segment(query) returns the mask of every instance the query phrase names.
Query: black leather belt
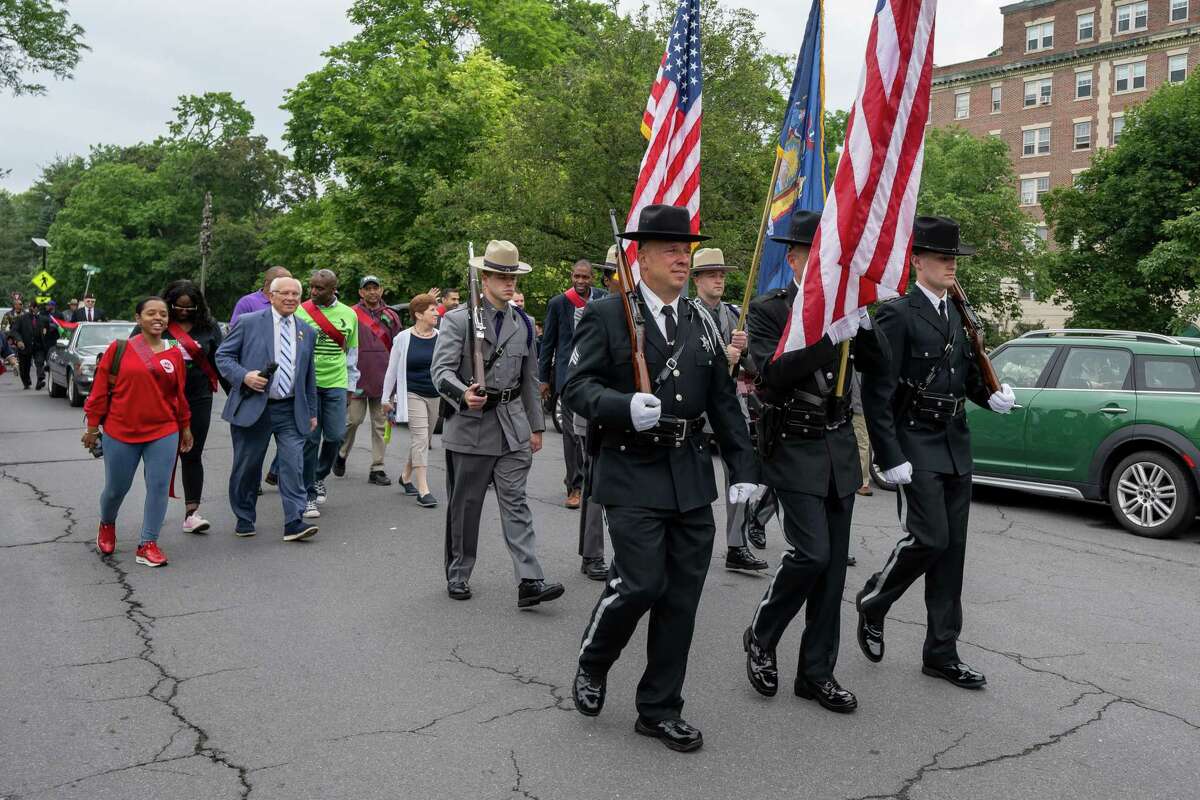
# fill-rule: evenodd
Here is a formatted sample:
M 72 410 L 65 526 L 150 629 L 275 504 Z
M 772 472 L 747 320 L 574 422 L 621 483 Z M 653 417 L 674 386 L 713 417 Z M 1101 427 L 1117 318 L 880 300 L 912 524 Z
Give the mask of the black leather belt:
M 914 398 L 910 412 L 915 419 L 936 424 L 945 424 L 955 417 L 965 414 L 966 398 L 927 392 L 918 392 Z
M 507 403 L 520 398 L 522 385 L 518 385 L 504 389 L 493 389 L 489 388 L 485 389 L 486 402 L 485 400 L 484 411 L 493 408 L 498 405 Z
M 686 419 L 663 415 L 653 428 L 640 432 L 629 432 L 604 431 L 604 444 L 614 444 L 620 446 L 647 446 L 673 448 L 680 448 L 691 438 L 704 432 L 705 417 Z

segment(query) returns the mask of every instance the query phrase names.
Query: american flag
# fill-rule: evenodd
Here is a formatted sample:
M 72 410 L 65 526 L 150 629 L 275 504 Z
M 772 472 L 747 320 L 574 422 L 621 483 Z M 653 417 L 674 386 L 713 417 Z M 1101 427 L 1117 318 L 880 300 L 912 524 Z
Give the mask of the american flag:
M 679 0 L 669 39 L 648 99 L 640 128 L 649 143 L 643 157 L 626 227 L 635 231 L 642 208 L 652 204 L 667 204 L 687 207 L 690 213 L 691 232 L 699 233 L 700 171 L 702 104 L 702 72 L 699 0 Z M 626 254 L 636 279 L 638 275 L 635 242 L 626 242 Z
M 843 153 L 808 260 L 802 284 L 803 302 L 797 303 L 777 352 L 782 353 L 817 343 L 833 323 L 870 304 L 903 293 L 907 284 L 913 225 L 923 164 L 924 133 L 929 111 L 932 72 L 936 0 L 879 0 L 871 28 L 859 93 L 850 114 Z

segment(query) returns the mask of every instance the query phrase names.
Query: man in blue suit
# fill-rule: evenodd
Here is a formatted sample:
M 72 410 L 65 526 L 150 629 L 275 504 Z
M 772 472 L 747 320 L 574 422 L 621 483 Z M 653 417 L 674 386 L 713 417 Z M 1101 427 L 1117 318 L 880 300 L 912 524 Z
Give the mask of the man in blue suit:
M 304 440 L 317 424 L 315 413 L 317 398 L 313 364 L 316 338 L 309 326 L 297 323 L 294 314 L 301 300 L 302 287 L 297 279 L 280 277 L 271 282 L 270 295 L 271 308 L 243 315 L 219 347 L 216 356 L 218 369 L 233 386 L 221 416 L 231 426 L 234 450 L 233 467 L 229 485 L 230 503 L 237 519 L 236 535 L 253 536 L 255 531 L 257 492 L 265 456 L 272 434 L 276 439 L 279 487 L 285 519 L 284 541 L 296 541 L 311 538 L 319 529 L 302 518 L 307 496 L 302 476 Z M 270 379 L 262 374 L 273 363 L 276 367 Z
M 572 286 L 564 293 L 550 299 L 547 308 L 539 354 L 539 377 L 543 400 L 549 397 L 552 386 L 556 396 L 560 394 L 566 381 L 578 308 L 582 309 L 589 303 L 608 295 L 604 290 L 593 288 L 593 271 L 591 263 L 584 258 L 574 264 L 571 276 Z M 580 437 L 575 435 L 568 416 L 562 430 L 566 472 L 564 483 L 566 491 L 566 508 L 580 509 L 583 480 L 583 444 Z

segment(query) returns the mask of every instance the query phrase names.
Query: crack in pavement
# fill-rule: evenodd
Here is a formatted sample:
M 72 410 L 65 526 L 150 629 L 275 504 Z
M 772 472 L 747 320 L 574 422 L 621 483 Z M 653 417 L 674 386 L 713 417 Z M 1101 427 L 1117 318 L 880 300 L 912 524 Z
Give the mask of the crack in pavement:
M 485 704 L 480 702 L 465 708 L 439 716 L 415 728 L 399 729 L 381 729 L 357 732 L 324 740 L 331 743 L 361 737 L 381 735 L 415 735 L 436 738 L 433 734 L 425 732 L 443 721 L 469 712 Z
M 253 788 L 248 778 L 248 768 L 235 762 L 229 754 L 211 744 L 209 733 L 186 715 L 177 698 L 180 687 L 186 682 L 202 676 L 179 677 L 173 674 L 160 659 L 155 648 L 154 627 L 159 618 L 147 611 L 143 603 L 135 597 L 136 591 L 130 580 L 130 575 L 114 555 L 100 559 L 116 575 L 113 583 L 121 587 L 123 593 L 119 600 L 124 606 L 123 616 L 134 628 L 134 632 L 142 644 L 141 650 L 134 655 L 100 661 L 58 665 L 62 667 L 81 668 L 136 660 L 150 666 L 160 677 L 142 696 L 164 705 L 179 725 L 152 759 L 79 777 L 39 791 L 49 791 L 114 773 L 198 757 L 233 771 L 237 776 L 239 800 L 248 800 Z M 0 471 L 0 476 L 29 488 L 42 505 L 62 511 L 66 526 L 61 536 L 37 544 L 56 542 L 72 534 L 77 523 L 73 508 L 51 503 L 47 494 L 33 484 Z M 194 737 L 189 754 L 167 758 L 163 757 L 174 744 L 178 736 L 186 731 Z
M 26 488 L 33 493 L 36 501 L 44 507 L 62 512 L 62 518 L 66 524 L 62 534 L 52 538 L 40 541 L 0 545 L 0 549 L 6 549 L 27 547 L 58 543 L 74 534 L 77 521 L 74 517 L 74 507 L 59 505 L 51 502 L 48 493 L 44 492 L 33 483 L 17 477 L 4 470 L 0 470 L 0 478 L 6 479 Z
M 510 760 L 515 773 L 515 781 L 511 790 L 511 794 L 517 794 L 529 800 L 540 800 L 537 796 L 522 788 L 524 777 L 519 766 L 514 750 L 510 750 Z
M 519 666 L 511 670 L 503 670 L 487 664 L 479 664 L 468 661 L 459 654 L 457 644 L 451 651 L 452 660 L 448 663 L 457 663 L 472 669 L 487 671 L 512 679 L 522 685 L 543 687 L 549 690 L 550 695 L 554 702 L 549 708 L 555 708 L 563 711 L 574 710 L 573 704 L 565 695 L 566 690 L 561 686 L 540 679 L 535 676 L 525 675 Z
M 895 793 L 883 795 L 870 795 L 848 798 L 846 800 L 909 800 L 911 790 L 920 783 L 928 772 L 937 770 L 939 759 L 960 745 L 971 732 L 967 731 L 962 734 L 952 743 L 944 749 L 933 754 L 931 760 L 920 766 L 915 774 L 904 781 L 900 789 Z

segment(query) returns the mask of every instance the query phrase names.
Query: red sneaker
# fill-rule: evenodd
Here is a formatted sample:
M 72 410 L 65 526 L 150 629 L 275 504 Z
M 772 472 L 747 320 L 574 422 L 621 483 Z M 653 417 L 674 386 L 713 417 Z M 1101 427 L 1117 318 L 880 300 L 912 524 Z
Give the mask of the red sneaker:
M 141 545 L 137 548 L 135 560 L 139 564 L 151 567 L 157 567 L 165 565 L 168 563 L 167 557 L 159 548 L 156 542 L 148 542 Z
M 103 555 L 110 555 L 115 551 L 116 537 L 115 523 L 100 523 L 96 540 L 96 546 L 99 552 Z

